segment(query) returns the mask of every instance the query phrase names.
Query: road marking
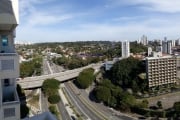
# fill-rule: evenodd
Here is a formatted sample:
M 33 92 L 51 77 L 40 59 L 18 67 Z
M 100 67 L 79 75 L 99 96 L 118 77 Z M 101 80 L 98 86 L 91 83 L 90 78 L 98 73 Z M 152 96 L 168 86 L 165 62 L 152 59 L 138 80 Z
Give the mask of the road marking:
M 91 120 L 89 116 L 85 113 L 76 101 L 69 91 L 66 87 L 65 85 L 64 87 L 71 97 L 76 105 L 78 106 L 81 111 L 88 119 L 89 120 Z

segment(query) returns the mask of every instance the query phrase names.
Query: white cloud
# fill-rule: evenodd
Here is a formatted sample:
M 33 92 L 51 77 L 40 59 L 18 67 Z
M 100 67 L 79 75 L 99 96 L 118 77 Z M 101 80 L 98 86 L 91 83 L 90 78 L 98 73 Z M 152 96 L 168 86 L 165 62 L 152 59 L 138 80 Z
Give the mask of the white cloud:
M 62 22 L 69 19 L 73 18 L 73 15 L 67 14 L 62 15 L 47 13 L 36 13 L 38 12 L 33 13 L 33 14 L 29 16 L 30 20 L 29 18 L 27 24 L 30 26 L 35 26 L 44 25 L 48 25 Z
M 112 3 L 114 6 L 123 5 L 138 5 L 138 7 L 145 10 L 154 11 L 162 12 L 171 13 L 175 13 L 180 12 L 180 0 L 109 0 L 110 2 L 108 3 Z
M 169 40 L 170 39 L 175 39 L 179 37 L 178 33 L 180 24 L 179 22 L 180 18 L 172 19 L 170 24 L 168 20 L 164 19 L 152 18 L 153 19 L 148 19 L 143 22 L 139 22 L 120 25 L 106 24 L 82 24 L 77 27 L 78 28 L 73 30 L 71 29 L 69 30 L 61 29 L 50 31 L 52 30 L 43 29 L 27 28 L 22 29 L 17 32 L 23 32 L 23 35 L 21 35 L 21 39 L 17 38 L 18 40 L 22 40 L 37 42 L 42 42 L 53 41 L 51 42 L 58 41 L 69 41 L 90 40 L 119 40 L 117 41 L 124 40 L 136 40 L 144 34 L 148 35 L 148 39 L 161 39 L 165 36 L 167 36 Z M 26 36 L 37 36 L 39 37 L 35 37 L 29 38 Z M 31 33 L 28 32 L 31 31 Z

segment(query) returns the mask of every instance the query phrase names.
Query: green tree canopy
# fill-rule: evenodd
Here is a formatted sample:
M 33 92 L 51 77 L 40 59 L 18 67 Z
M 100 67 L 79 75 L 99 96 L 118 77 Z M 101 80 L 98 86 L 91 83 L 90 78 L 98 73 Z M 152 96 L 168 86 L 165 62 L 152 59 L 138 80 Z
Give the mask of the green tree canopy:
M 95 89 L 95 94 L 96 98 L 99 102 L 103 101 L 103 102 L 108 104 L 110 102 L 111 96 L 111 92 L 110 88 L 103 86 L 98 86 L 96 90 Z
M 113 83 L 120 86 L 125 88 L 130 87 L 136 90 L 137 92 L 138 88 L 137 87 L 141 85 L 147 85 L 143 83 L 146 83 L 146 80 L 141 80 L 138 75 L 141 73 L 145 72 L 145 67 L 142 61 L 139 60 L 132 57 L 128 57 L 130 58 L 123 59 L 115 63 L 111 69 L 110 74 L 111 72 L 111 78 L 110 78 Z
M 50 95 L 56 94 L 57 93 L 57 89 L 59 89 L 59 84 L 60 84 L 58 80 L 51 78 L 53 79 L 47 79 L 43 82 L 42 89 L 45 94 L 45 95 L 49 96 Z
M 93 68 L 89 68 L 84 70 L 79 74 L 79 76 L 77 78 L 76 83 L 77 81 L 78 86 L 83 89 L 85 89 L 89 87 L 89 84 L 90 86 L 95 79 L 94 73 L 94 69 Z

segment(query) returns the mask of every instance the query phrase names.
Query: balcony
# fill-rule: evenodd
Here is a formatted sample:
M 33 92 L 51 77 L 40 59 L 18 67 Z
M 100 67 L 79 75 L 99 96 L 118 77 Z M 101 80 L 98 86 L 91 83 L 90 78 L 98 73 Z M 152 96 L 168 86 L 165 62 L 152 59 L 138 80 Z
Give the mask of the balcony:
M 0 53 L 0 73 L 1 79 L 12 78 L 18 78 L 19 76 L 19 56 L 15 53 Z
M 0 5 L 0 19 L 1 17 L 0 22 L 0 31 L 3 30 L 10 30 L 14 29 L 17 25 L 19 21 L 18 18 L 18 1 L 16 0 L 0 0 L 1 4 Z
M 19 103 L 19 100 L 17 92 L 14 86 L 3 86 L 3 95 L 2 99 L 3 105 L 12 104 Z

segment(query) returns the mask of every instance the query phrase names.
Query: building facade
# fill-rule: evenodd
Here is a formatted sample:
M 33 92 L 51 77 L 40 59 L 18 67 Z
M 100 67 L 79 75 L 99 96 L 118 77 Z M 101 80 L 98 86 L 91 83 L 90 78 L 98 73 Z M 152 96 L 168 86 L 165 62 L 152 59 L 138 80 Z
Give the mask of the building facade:
M 121 43 L 121 46 L 122 58 L 128 58 L 130 55 L 130 49 L 129 42 L 127 41 L 125 41 Z
M 15 32 L 17 26 L 19 22 L 18 11 L 18 0 L 0 0 L 0 120 L 20 120 L 20 103 L 17 92 L 16 91 L 16 80 L 19 76 L 19 59 L 18 55 L 15 50 L 14 44 Z
M 149 88 L 168 84 L 176 83 L 177 77 L 177 72 L 176 61 L 176 57 L 169 56 L 165 56 L 163 57 L 150 57 L 146 58 L 146 74 L 148 81 L 148 86 Z
M 148 41 L 147 36 L 143 35 L 141 38 L 141 44 L 146 45 L 144 46 L 148 45 Z
M 172 54 L 172 41 L 163 41 L 162 46 L 162 53 L 167 54 Z

